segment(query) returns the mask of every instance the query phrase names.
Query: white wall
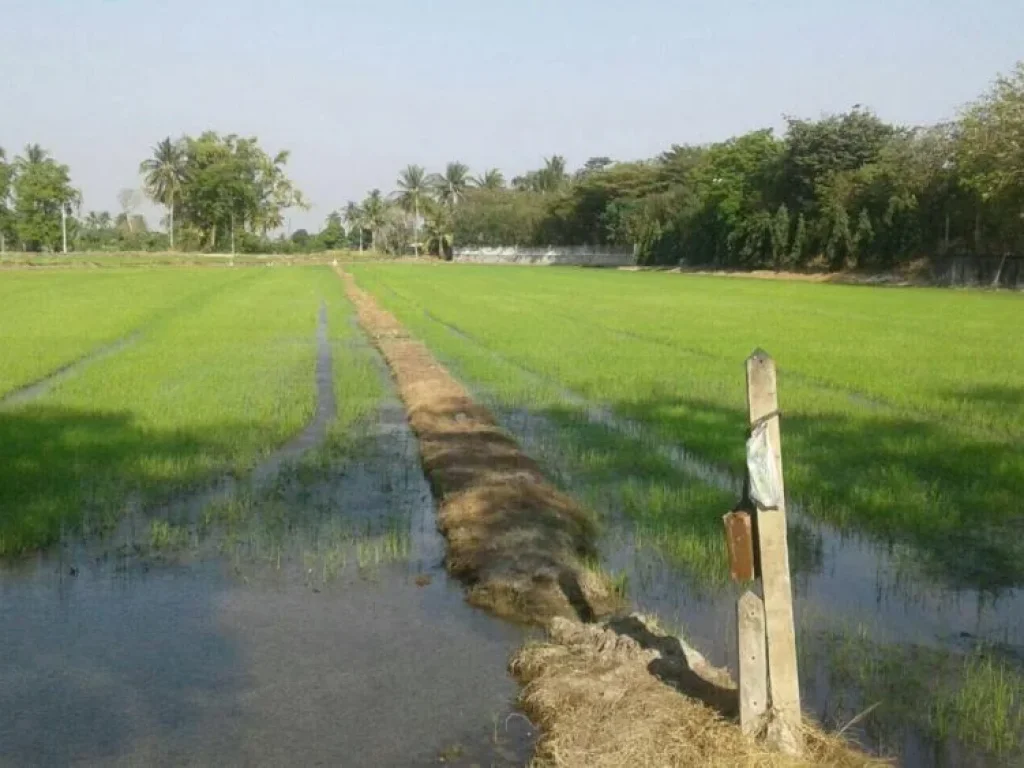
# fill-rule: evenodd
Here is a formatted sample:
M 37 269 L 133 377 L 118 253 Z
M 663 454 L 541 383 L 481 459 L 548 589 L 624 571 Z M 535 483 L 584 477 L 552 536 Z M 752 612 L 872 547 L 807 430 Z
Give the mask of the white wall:
M 502 264 L 604 266 L 610 267 L 635 265 L 635 254 L 631 247 L 599 246 L 564 246 L 530 247 L 509 246 L 507 247 L 456 247 L 453 260 L 459 262 Z

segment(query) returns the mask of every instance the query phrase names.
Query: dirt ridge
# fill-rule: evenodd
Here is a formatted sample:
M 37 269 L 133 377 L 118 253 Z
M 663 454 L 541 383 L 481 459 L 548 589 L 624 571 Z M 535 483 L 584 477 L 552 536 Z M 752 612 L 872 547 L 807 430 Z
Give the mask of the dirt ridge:
M 399 322 L 357 286 L 352 276 L 339 269 L 361 324 L 389 366 L 418 442 L 422 464 L 439 505 L 438 524 L 447 542 L 446 569 L 467 586 L 469 602 L 515 621 L 544 625 L 555 616 L 589 621 L 612 613 L 621 605 L 605 577 L 588 564 L 596 560 L 595 531 L 591 516 L 571 498 L 550 484 L 537 464 L 522 452 L 516 442 L 501 430 L 491 412 L 474 402 L 466 390 L 436 361 L 423 343 L 411 338 Z

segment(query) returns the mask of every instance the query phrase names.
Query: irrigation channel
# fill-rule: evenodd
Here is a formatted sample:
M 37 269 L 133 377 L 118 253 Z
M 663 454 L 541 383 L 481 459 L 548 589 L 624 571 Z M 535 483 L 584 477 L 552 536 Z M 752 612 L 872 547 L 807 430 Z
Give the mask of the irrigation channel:
M 115 534 L 102 538 L 67 538 L 55 549 L 3 565 L 0 575 L 0 765 L 522 765 L 528 760 L 535 735 L 529 722 L 512 708 L 517 686 L 504 673 L 509 656 L 525 639 L 526 631 L 466 605 L 461 587 L 448 579 L 442 567 L 444 543 L 437 531 L 434 506 L 401 405 L 391 391 L 374 421 L 363 428 L 351 459 L 327 462 L 318 454 L 335 410 L 326 314 L 321 308 L 317 336 L 317 408 L 307 428 L 240 480 L 223 479 L 156 509 L 133 503 Z M 376 357 L 383 385 L 392 387 L 382 363 Z
M 831 728 L 845 728 L 863 745 L 908 767 L 1024 765 L 1024 704 L 1018 682 L 1024 674 L 1024 590 L 1015 587 L 996 594 L 944 584 L 920 567 L 912 549 L 837 529 L 804 513 L 798 499 L 790 501 L 790 542 L 803 708 Z M 570 491 L 601 512 L 606 523 L 602 543 L 602 562 L 627 585 L 630 599 L 640 610 L 654 614 L 705 653 L 711 663 L 736 669 L 735 602 L 740 590 L 722 580 L 708 580 L 666 557 L 656 543 L 639 533 L 626 512 L 622 486 L 631 479 L 611 466 L 596 471 L 574 460 L 587 437 L 633 454 L 654 456 L 679 489 L 695 481 L 740 497 L 741 479 L 726 468 L 708 464 L 678 445 L 663 443 L 640 423 L 626 419 L 500 354 L 462 329 L 420 308 L 424 320 L 451 335 L 459 352 L 434 352 L 498 417 L 504 427 Z M 468 349 L 468 356 L 483 356 L 502 367 L 508 377 L 559 393 L 562 405 L 532 410 L 521 403 L 511 404 L 471 377 L 462 355 Z M 1000 669 L 1010 669 L 1015 677 L 1007 681 Z

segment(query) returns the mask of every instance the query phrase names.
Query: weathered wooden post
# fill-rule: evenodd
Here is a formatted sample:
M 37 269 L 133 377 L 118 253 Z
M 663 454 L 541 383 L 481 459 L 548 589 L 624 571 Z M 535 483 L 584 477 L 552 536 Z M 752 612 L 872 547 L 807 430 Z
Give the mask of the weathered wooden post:
M 758 348 L 746 361 L 747 396 L 751 439 L 748 445 L 747 501 L 752 502 L 753 525 L 752 546 L 762 586 L 763 600 L 749 589 L 739 598 L 737 608 L 741 729 L 748 734 L 758 733 L 767 722 L 768 741 L 785 752 L 796 753 L 802 749 L 800 698 L 788 549 L 775 362 L 767 353 Z M 735 564 L 734 550 L 741 549 L 734 531 L 739 530 L 735 516 L 747 515 L 746 511 L 738 510 L 726 516 L 731 556 Z

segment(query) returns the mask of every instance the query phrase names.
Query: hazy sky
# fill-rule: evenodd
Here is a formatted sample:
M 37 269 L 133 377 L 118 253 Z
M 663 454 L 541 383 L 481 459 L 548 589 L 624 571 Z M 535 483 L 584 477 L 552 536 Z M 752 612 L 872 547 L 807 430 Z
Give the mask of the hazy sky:
M 11 152 L 37 141 L 70 166 L 74 183 L 83 190 L 86 209 L 117 209 L 117 190 L 138 185 L 137 166 L 159 138 L 210 129 L 258 136 L 268 150 L 291 149 L 291 174 L 314 204 L 312 211 L 292 214 L 292 225 L 317 229 L 327 212 L 375 187 L 391 191 L 398 169 L 413 161 L 435 169 L 456 158 L 476 171 L 495 165 L 510 176 L 540 165 L 544 156 L 560 152 L 574 167 L 595 154 L 621 159 L 648 157 L 675 143 L 715 141 L 757 127 L 780 125 L 782 114 L 811 117 L 863 103 L 888 120 L 917 124 L 948 118 L 1024 55 L 1024 0 L 615 0 L 372 0 L 0 0 L 0 145 Z

